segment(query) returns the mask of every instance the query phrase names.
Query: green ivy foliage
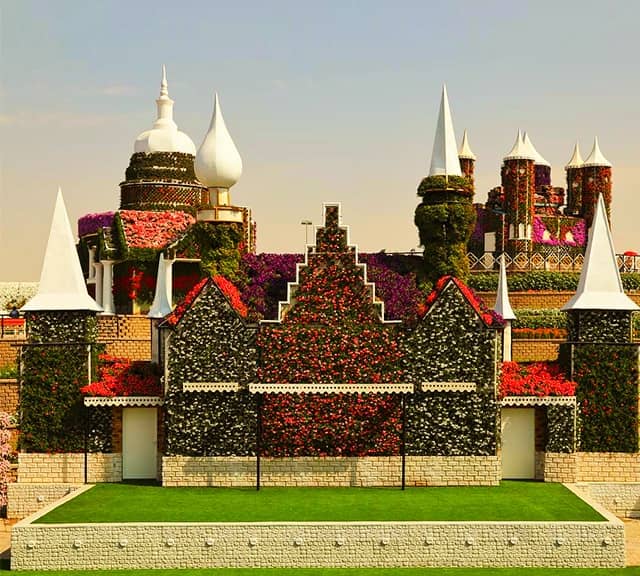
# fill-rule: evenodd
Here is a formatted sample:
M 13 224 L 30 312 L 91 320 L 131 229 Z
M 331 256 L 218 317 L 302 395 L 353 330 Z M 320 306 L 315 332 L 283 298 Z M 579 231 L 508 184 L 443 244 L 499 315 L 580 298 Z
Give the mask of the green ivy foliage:
M 579 344 L 574 346 L 573 355 L 573 378 L 578 384 L 576 393 L 581 419 L 581 450 L 593 452 L 638 452 L 638 389 L 639 383 L 637 346 L 590 344 Z
M 545 449 L 547 452 L 560 453 L 573 453 L 575 450 L 575 440 L 576 436 L 574 407 L 561 405 L 549 405 L 546 410 L 547 418 L 547 441 Z
M 465 193 L 470 196 L 473 195 L 474 187 L 473 180 L 467 177 L 451 175 L 451 176 L 438 175 L 425 177 L 421 182 L 418 188 L 418 195 L 423 197 L 428 194 L 444 190 L 453 190 Z
M 513 292 L 536 291 L 576 291 L 580 274 L 575 272 L 529 271 L 521 273 L 513 273 L 508 275 L 508 289 Z M 472 273 L 467 282 L 470 287 L 479 292 L 491 292 L 497 290 L 498 280 L 498 274 L 493 272 Z M 640 273 L 622 273 L 621 277 L 625 291 L 630 292 L 640 291 Z
M 175 181 L 192 183 L 197 182 L 194 167 L 194 158 L 191 154 L 176 152 L 159 152 L 149 153 L 139 152 L 132 155 L 130 159 L 130 163 L 125 173 L 126 181 L 140 180 L 155 181 Z
M 407 407 L 407 454 L 432 456 L 495 455 L 497 438 L 497 420 L 498 406 L 493 392 L 486 390 L 478 393 L 460 392 L 447 393 L 439 392 L 415 393 L 409 396 Z
M 606 310 L 575 310 L 568 313 L 568 332 L 570 341 L 581 342 L 587 342 L 628 343 L 632 341 L 632 313 L 628 311 Z
M 517 309 L 516 314 L 517 318 L 512 323 L 513 328 L 529 328 L 533 329 L 540 328 L 555 328 L 566 329 L 567 325 L 567 313 L 556 309 Z

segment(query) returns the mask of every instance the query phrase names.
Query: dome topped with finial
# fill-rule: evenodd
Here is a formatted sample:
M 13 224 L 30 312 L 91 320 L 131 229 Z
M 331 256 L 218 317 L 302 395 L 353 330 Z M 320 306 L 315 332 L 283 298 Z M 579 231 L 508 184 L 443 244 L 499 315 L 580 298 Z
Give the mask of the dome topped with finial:
M 518 159 L 533 160 L 535 161 L 535 153 L 531 146 L 527 146 L 520 130 L 518 130 L 517 137 L 515 142 L 511 150 L 502 160 L 514 160 Z
M 196 151 L 193 141 L 184 133 L 179 130 L 173 119 L 173 107 L 174 101 L 169 97 L 168 92 L 165 67 L 163 64 L 160 97 L 156 100 L 157 108 L 157 118 L 150 130 L 145 131 L 138 136 L 134 145 L 134 153 L 177 152 L 195 155 Z
M 552 165 L 540 154 L 532 143 L 529 137 L 527 132 L 524 132 L 523 137 L 523 141 L 525 146 L 530 150 L 534 157 L 534 161 L 536 165 L 540 165 L 549 167 Z
M 565 167 L 565 169 L 576 168 L 582 167 L 584 163 L 580 151 L 579 144 L 576 140 L 576 142 L 572 156 L 568 163 Z
M 465 128 L 462 141 L 458 154 L 458 158 L 463 159 L 476 160 L 476 156 L 472 151 L 469 144 L 468 139 L 467 131 Z
M 597 136 L 595 137 L 594 144 L 592 150 L 590 154 L 584 162 L 583 166 L 587 167 L 591 166 L 592 167 L 600 166 L 603 167 L 612 167 L 611 163 L 605 158 L 600 150 Z
M 213 112 L 209 129 L 197 152 L 194 165 L 197 178 L 203 184 L 209 188 L 230 188 L 238 181 L 242 173 L 242 159 L 227 129 L 221 110 L 217 93 L 215 93 Z

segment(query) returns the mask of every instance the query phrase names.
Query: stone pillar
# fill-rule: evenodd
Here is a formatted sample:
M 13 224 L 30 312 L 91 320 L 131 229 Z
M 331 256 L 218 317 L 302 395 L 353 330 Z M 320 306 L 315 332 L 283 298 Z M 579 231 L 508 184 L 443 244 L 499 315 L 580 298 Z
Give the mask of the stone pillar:
M 106 260 L 101 262 L 103 267 L 102 290 L 102 300 L 101 305 L 103 308 L 103 314 L 107 315 L 111 315 L 115 313 L 113 294 L 113 261 Z
M 510 320 L 505 320 L 505 323 L 503 331 L 502 346 L 502 362 L 508 362 L 512 361 L 512 328 Z
M 101 262 L 94 262 L 95 276 L 94 280 L 95 282 L 95 299 L 98 305 L 102 306 L 103 296 L 103 267 Z

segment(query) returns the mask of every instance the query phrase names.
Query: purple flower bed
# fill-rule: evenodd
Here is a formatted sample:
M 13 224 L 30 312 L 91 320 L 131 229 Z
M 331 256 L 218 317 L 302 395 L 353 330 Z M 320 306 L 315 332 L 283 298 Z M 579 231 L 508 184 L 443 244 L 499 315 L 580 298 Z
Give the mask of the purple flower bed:
M 107 227 L 111 227 L 113 223 L 115 213 L 111 211 L 112 212 L 86 214 L 78 220 L 78 235 L 80 237 L 97 232 L 100 228 Z

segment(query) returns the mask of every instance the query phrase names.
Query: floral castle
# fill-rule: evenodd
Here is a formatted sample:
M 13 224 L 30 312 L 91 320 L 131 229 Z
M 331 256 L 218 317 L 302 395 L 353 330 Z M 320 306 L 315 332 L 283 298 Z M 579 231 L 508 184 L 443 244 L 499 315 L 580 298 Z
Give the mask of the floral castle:
M 503 186 L 492 191 L 485 207 L 474 205 L 474 159 L 466 134 L 458 151 L 446 90 L 442 97 L 429 174 L 419 184 L 415 221 L 425 253 L 416 267 L 415 258 L 390 258 L 360 254 L 351 241 L 337 203 L 324 204 L 322 224 L 302 258 L 289 255 L 255 255 L 255 228 L 249 208 L 232 205 L 230 190 L 242 173 L 242 162 L 224 122 L 217 97 L 209 130 L 199 150 L 175 125 L 164 73 L 156 123 L 136 140 L 117 212 L 87 215 L 79 220 L 79 261 L 61 195 L 58 200 L 38 294 L 25 307 L 29 338 L 21 353 L 21 471 L 18 484 L 38 483 L 32 463 L 45 462 L 76 479 L 114 481 L 126 478 L 158 478 L 166 485 L 338 484 L 383 485 L 497 484 L 502 477 L 571 481 L 591 479 L 585 462 L 620 460 L 634 475 L 640 470 L 638 450 L 638 346 L 632 342 L 632 312 L 639 308 L 623 293 L 608 223 L 612 171 L 596 145 L 584 163 L 577 148 L 568 168 L 568 206 L 562 211 L 564 192 L 550 185 L 550 169 L 526 136 L 519 135 L 502 168 Z M 467 251 L 480 224 L 508 256 L 530 255 L 555 242 L 587 253 L 577 294 L 564 306 L 570 320 L 558 367 L 531 370 L 528 377 L 510 364 L 512 311 L 503 263 L 493 311 L 464 284 L 468 274 Z M 149 303 L 151 364 L 103 358 L 99 352 L 112 342 L 100 335 L 114 314 L 137 312 Z M 51 452 L 79 456 L 59 463 Z M 612 382 L 610 392 L 602 393 L 603 374 Z M 418 284 L 419 280 L 434 287 L 427 295 Z

